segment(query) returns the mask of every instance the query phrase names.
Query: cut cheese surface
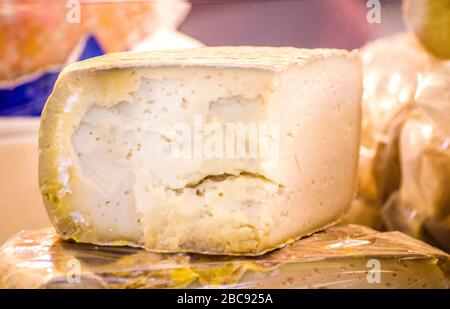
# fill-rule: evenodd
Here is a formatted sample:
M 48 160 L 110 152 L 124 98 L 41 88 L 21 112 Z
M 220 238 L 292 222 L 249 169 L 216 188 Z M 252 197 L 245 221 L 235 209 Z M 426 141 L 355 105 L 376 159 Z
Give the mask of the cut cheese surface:
M 97 244 L 137 246 L 160 252 L 190 252 L 257 255 L 278 247 L 332 224 L 346 211 L 354 194 L 360 130 L 361 64 L 357 54 L 334 50 L 308 50 L 289 48 L 246 47 L 210 47 L 188 50 L 113 54 L 70 65 L 62 72 L 46 105 L 41 121 L 39 176 L 40 186 L 50 218 L 63 238 Z

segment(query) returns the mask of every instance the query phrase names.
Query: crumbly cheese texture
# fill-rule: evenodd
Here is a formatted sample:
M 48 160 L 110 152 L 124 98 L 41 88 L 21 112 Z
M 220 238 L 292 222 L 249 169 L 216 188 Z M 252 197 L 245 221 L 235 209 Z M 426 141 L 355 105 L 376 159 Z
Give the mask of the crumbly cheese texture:
M 206 47 L 188 50 L 112 54 L 69 65 L 61 74 L 43 112 L 40 133 L 39 181 L 44 200 L 51 220 L 63 238 L 103 245 L 131 245 L 162 252 L 198 252 L 202 253 L 258 255 L 330 225 L 346 211 L 354 194 L 360 130 L 362 79 L 361 64 L 357 54 L 338 50 L 309 50 L 290 48 L 248 47 Z M 177 130 L 180 124 L 193 124 L 194 128 L 200 118 L 203 125 L 212 124 L 225 127 L 229 124 L 270 124 L 277 128 L 276 134 L 268 136 L 276 147 L 263 155 L 235 156 L 208 156 L 193 149 L 190 157 L 175 156 L 172 150 L 180 141 Z M 260 143 L 261 135 L 244 133 L 246 146 Z M 219 131 L 212 131 L 208 133 L 216 137 Z

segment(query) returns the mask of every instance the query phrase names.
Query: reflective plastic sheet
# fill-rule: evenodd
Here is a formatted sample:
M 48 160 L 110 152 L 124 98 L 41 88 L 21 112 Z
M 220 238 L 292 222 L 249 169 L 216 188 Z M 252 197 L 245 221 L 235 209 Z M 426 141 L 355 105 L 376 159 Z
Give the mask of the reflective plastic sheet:
M 20 232 L 5 243 L 0 252 L 0 287 L 5 288 L 173 288 L 177 287 L 200 288 L 449 288 L 450 257 L 441 251 L 399 232 L 380 233 L 365 227 L 354 225 L 332 227 L 324 231 L 302 239 L 286 247 L 258 257 L 212 256 L 193 254 L 162 254 L 126 247 L 104 247 L 62 242 L 53 229 Z

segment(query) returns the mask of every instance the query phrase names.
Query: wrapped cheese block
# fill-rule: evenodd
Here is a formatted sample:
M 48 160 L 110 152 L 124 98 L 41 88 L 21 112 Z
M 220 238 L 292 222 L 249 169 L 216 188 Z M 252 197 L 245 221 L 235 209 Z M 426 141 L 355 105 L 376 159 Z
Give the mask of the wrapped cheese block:
M 112 54 L 69 65 L 61 74 L 43 112 L 40 133 L 40 149 L 39 172 L 40 188 L 51 220 L 63 238 L 87 243 L 137 246 L 164 252 L 198 252 L 216 254 L 240 254 L 257 255 L 278 247 L 332 224 L 346 211 L 354 194 L 360 130 L 360 104 L 362 88 L 361 65 L 357 54 L 336 50 L 306 50 L 291 48 L 247 47 L 212 47 L 186 50 Z
M 362 50 L 362 56 L 365 67 L 364 80 L 362 142 L 360 152 L 358 197 L 353 203 L 353 207 L 344 222 L 349 223 L 367 224 L 378 227 L 384 226 L 389 229 L 399 230 L 429 242 L 449 252 L 450 228 L 450 201 L 449 194 L 450 164 L 449 142 L 450 132 L 450 62 L 440 60 L 427 53 L 411 34 L 400 34 L 367 44 Z
M 53 229 L 47 229 L 21 232 L 9 240 L 0 250 L 0 288 L 202 288 L 404 288 L 449 288 L 450 278 L 450 257 L 441 251 L 399 232 L 380 233 L 365 227 L 354 225 L 331 227 L 323 232 L 304 238 L 281 249 L 256 258 L 247 257 L 213 256 L 190 254 L 153 253 L 148 251 L 126 247 L 101 247 L 90 245 L 63 242 Z
M 404 119 L 408 116 L 413 104 L 417 85 L 417 74 L 429 70 L 435 66 L 437 62 L 433 57 L 426 52 L 412 34 L 401 33 L 393 36 L 377 40 L 369 43 L 361 49 L 360 53 L 364 66 L 364 92 L 362 104 L 363 116 L 358 182 L 358 195 L 367 202 L 372 203 L 382 204 L 399 185 L 400 177 L 398 158 L 398 147 L 394 141 L 398 139 Z
M 393 194 L 384 207 L 382 212 L 389 228 L 403 231 L 409 234 L 427 241 L 445 250 L 450 253 L 450 97 L 450 62 L 447 62 L 434 71 L 421 74 L 419 80 L 419 90 L 416 96 L 417 109 L 405 122 L 399 140 L 401 163 L 402 179 L 398 194 Z

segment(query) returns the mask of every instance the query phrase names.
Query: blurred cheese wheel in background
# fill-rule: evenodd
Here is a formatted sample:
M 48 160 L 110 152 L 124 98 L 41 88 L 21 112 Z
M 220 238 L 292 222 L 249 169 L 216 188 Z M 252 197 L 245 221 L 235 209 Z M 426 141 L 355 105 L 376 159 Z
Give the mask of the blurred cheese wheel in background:
M 81 1 L 79 15 L 73 7 L 67 7 L 69 2 L 60 0 L 47 0 L 43 6 L 42 1 L 32 0 L 8 0 L 0 2 L 0 60 L 0 80 L 11 80 L 50 66 L 59 66 L 63 64 L 79 41 L 92 33 L 99 41 L 106 52 L 112 52 L 126 50 L 154 32 L 161 23 L 154 2 L 129 2 L 125 3 L 115 2 L 94 2 Z M 77 16 L 81 18 L 77 24 Z

